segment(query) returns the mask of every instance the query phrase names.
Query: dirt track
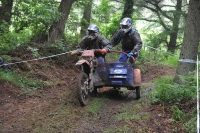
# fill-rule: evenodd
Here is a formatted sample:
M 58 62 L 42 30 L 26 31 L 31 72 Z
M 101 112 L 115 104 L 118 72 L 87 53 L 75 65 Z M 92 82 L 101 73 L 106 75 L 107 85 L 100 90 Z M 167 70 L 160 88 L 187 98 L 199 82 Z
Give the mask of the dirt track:
M 91 111 L 91 106 L 85 107 L 81 107 L 76 97 L 75 85 L 76 83 L 76 78 L 79 72 L 74 66 L 73 64 L 69 65 L 63 64 L 64 68 L 60 67 L 60 61 L 55 64 L 45 63 L 36 62 L 31 64 L 32 70 L 31 72 L 32 78 L 36 78 L 49 83 L 42 89 L 34 91 L 26 91 L 14 86 L 7 82 L 0 81 L 1 86 L 0 93 L 0 131 L 3 133 L 47 133 L 64 133 L 68 132 L 77 133 L 91 133 L 114 132 L 155 133 L 165 132 L 167 133 L 171 132 L 170 127 L 171 122 L 170 113 L 166 109 L 163 113 L 163 107 L 158 105 L 151 105 L 146 102 L 145 101 L 149 91 L 154 88 L 149 84 L 156 78 L 168 74 L 174 74 L 174 68 L 164 66 L 152 65 L 146 66 L 147 70 L 146 73 L 142 74 L 142 97 L 140 100 L 136 100 L 134 91 L 130 91 L 119 94 L 111 90 L 98 95 L 97 97 L 93 97 L 91 104 L 95 105 L 95 101 L 102 103 L 98 110 Z M 131 117 L 135 115 L 135 117 L 131 119 L 123 118 L 118 116 L 123 116 L 126 112 L 132 110 L 136 114 L 127 114 Z

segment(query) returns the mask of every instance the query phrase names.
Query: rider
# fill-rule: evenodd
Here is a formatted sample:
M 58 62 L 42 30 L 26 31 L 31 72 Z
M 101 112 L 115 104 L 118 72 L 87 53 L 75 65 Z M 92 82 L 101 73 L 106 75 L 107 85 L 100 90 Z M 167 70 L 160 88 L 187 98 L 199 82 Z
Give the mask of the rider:
M 131 19 L 126 17 L 127 18 L 123 18 L 120 23 L 120 30 L 117 31 L 114 35 L 111 40 L 111 44 L 105 47 L 105 48 L 108 52 L 113 47 L 121 42 L 122 46 L 122 51 L 126 53 L 121 53 L 120 57 L 119 62 L 126 62 L 128 58 L 130 58 L 130 62 L 133 63 L 134 63 L 134 60 L 131 58 L 129 57 L 133 56 L 136 60 L 138 58 L 139 52 L 142 47 L 143 44 L 142 43 L 140 35 L 136 29 L 131 27 L 133 23 Z M 129 54 L 124 54 L 127 53 Z
M 100 35 L 99 34 L 99 27 L 97 25 L 93 24 L 91 24 L 91 26 L 90 24 L 88 28 L 87 35 L 85 37 L 84 36 L 80 42 L 79 42 L 77 51 L 81 51 L 86 49 L 90 50 L 91 49 L 102 49 L 107 46 L 110 42 L 104 37 Z M 101 62 L 104 62 L 105 60 L 105 54 L 97 53 L 95 53 L 95 58 L 96 56 L 99 63 Z

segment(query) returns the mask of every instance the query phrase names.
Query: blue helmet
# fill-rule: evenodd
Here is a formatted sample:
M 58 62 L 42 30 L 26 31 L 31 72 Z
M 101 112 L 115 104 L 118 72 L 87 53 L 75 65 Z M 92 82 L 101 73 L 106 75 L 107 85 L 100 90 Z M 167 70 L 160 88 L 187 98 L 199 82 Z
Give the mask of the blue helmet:
M 130 31 L 131 28 L 133 23 L 131 19 L 129 18 L 123 18 L 120 23 L 120 26 L 124 33 L 128 33 L 126 32 Z
M 88 31 L 94 31 L 95 33 L 99 33 L 99 27 L 97 25 L 93 24 L 92 24 L 88 27 Z

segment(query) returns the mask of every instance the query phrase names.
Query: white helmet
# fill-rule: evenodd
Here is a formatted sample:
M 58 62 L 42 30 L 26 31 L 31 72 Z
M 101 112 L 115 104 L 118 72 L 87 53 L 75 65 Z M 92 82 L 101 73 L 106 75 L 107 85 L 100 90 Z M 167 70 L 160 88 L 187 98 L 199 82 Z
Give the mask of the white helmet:
M 133 23 L 131 19 L 129 18 L 123 18 L 120 23 L 120 26 L 124 33 L 128 33 L 126 32 L 130 31 L 131 27 L 132 27 L 132 23 Z

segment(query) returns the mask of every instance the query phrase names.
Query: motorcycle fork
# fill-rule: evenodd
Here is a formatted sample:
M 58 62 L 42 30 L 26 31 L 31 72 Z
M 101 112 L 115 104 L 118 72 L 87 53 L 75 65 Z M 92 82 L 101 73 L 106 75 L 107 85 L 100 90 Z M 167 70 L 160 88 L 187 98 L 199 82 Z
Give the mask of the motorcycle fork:
M 91 92 L 93 91 L 93 73 L 94 69 L 92 68 L 91 67 L 89 75 L 88 73 L 85 74 L 88 74 L 89 78 L 84 82 L 84 86 L 85 85 L 87 89 L 86 88 L 85 92 L 87 95 L 88 91 Z M 82 64 L 81 69 L 84 73 L 84 67 Z
M 88 81 L 89 85 L 89 87 L 88 85 L 90 92 L 92 92 L 94 87 L 93 86 L 93 73 L 94 69 L 92 69 L 94 68 L 90 69 L 89 78 L 89 83 Z

